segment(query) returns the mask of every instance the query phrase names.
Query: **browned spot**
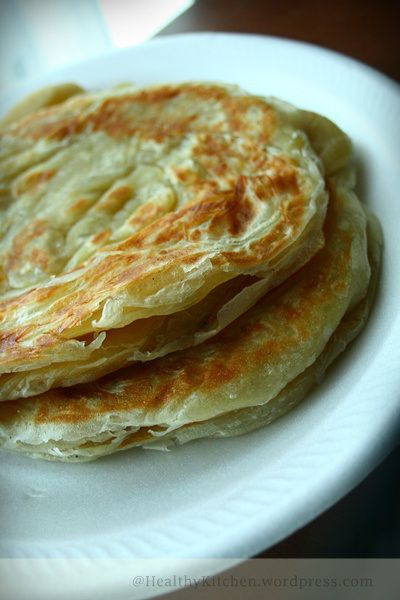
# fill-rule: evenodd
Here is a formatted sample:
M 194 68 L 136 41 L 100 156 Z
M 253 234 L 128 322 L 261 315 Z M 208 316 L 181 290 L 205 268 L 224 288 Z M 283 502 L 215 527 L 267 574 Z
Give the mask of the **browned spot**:
M 27 137 L 35 141 L 45 138 L 49 139 L 60 140 L 71 137 L 80 133 L 84 129 L 84 124 L 78 116 L 64 117 L 54 120 L 45 118 L 41 119 L 33 112 L 34 117 L 30 119 L 31 122 L 26 123 L 18 122 L 18 126 L 13 131 L 13 133 L 20 137 Z
M 67 209 L 67 213 L 74 215 L 75 214 L 79 215 L 80 214 L 86 210 L 88 206 L 90 206 L 91 202 L 90 199 L 86 198 L 81 198 L 72 203 Z
M 176 177 L 179 181 L 188 185 L 199 184 L 201 180 L 200 176 L 194 171 L 190 169 L 179 167 L 175 167 L 172 169 Z
M 72 423 L 79 422 L 87 420 L 91 416 L 91 412 L 89 408 L 85 406 L 83 399 L 79 398 L 72 398 L 67 396 L 62 399 L 58 397 L 54 398 L 52 408 L 57 411 L 58 418 L 57 422 Z M 41 402 L 41 396 L 38 396 L 38 408 L 33 422 L 42 423 L 49 421 L 49 411 L 46 402 Z M 64 388 L 67 390 L 70 388 Z
M 295 195 L 299 193 L 299 187 L 296 169 L 292 163 L 286 158 L 279 156 L 274 156 L 269 161 L 268 166 L 274 170 L 274 172 L 270 177 L 271 184 L 275 192 L 280 193 L 286 193 L 291 195 Z
M 299 190 L 296 174 L 293 170 L 290 172 L 281 172 L 276 174 L 272 179 L 274 189 L 279 193 L 287 193 L 293 195 L 298 194 Z
M 166 101 L 176 97 L 181 92 L 179 88 L 168 86 L 170 85 L 166 85 L 157 87 L 151 88 L 145 90 L 141 90 L 137 93 L 127 98 L 129 99 L 146 104 L 149 103 L 157 103 Z
M 154 123 L 153 119 L 151 119 L 147 122 L 143 121 L 139 127 L 135 127 L 130 133 L 137 133 L 142 139 L 153 139 L 157 142 L 160 143 L 168 137 L 182 137 L 190 128 L 190 124 L 196 119 L 195 115 L 190 115 L 190 116 L 178 118 L 170 122 L 164 121 L 166 122 L 161 121 Z
M 105 243 L 110 236 L 111 232 L 109 229 L 104 229 L 93 236 L 90 240 L 90 242 L 94 245 L 99 245 Z
M 47 222 L 42 219 L 36 219 L 21 230 L 13 239 L 11 249 L 6 261 L 6 270 L 10 271 L 18 268 L 21 259 L 29 242 L 41 236 L 46 230 Z
M 211 136 L 207 136 L 205 143 L 198 145 L 194 150 L 194 155 L 197 155 L 197 160 L 208 172 L 210 176 L 215 175 L 218 177 L 232 178 L 232 174 L 230 171 L 230 166 L 227 161 L 234 158 L 243 162 L 243 155 L 236 151 L 226 142 Z
M 226 94 L 222 102 L 222 105 L 228 117 L 230 131 L 237 132 L 248 129 L 248 123 L 246 119 L 246 112 L 252 108 L 258 108 L 262 116 L 261 125 L 261 130 L 256 129 L 255 133 L 259 139 L 268 140 L 276 127 L 276 117 L 274 109 L 267 104 L 261 99 L 249 96 L 241 96 L 237 97 Z
M 305 209 L 305 201 L 303 196 L 300 195 L 289 199 L 287 206 L 281 206 L 281 211 L 280 219 L 274 226 L 273 230 L 269 231 L 267 234 L 255 241 L 250 243 L 248 253 L 241 253 L 229 251 L 222 251 L 219 256 L 221 263 L 226 261 L 243 266 L 255 264 L 259 264 L 267 260 L 271 260 L 275 256 L 287 245 L 287 228 L 289 224 L 292 229 L 292 236 L 298 231 L 302 224 L 302 220 Z M 268 198 L 267 194 L 268 188 L 264 188 L 264 199 Z
M 19 179 L 16 186 L 15 193 L 18 195 L 28 192 L 32 193 L 36 192 L 48 181 L 53 178 L 56 173 L 56 169 L 47 169 L 49 170 L 44 170 L 32 172 Z
M 119 210 L 133 195 L 133 191 L 131 187 L 125 184 L 121 185 L 107 193 L 101 201 L 96 207 L 99 210 L 107 212 L 109 214 L 113 214 Z
M 250 223 L 253 219 L 255 214 L 255 208 L 246 196 L 246 178 L 242 176 L 238 180 L 235 189 L 233 193 L 227 193 L 224 197 L 224 201 L 214 208 L 218 209 L 211 212 L 210 219 L 210 223 L 208 229 L 208 233 L 215 236 L 221 236 L 224 232 L 228 232 L 233 236 L 239 236 L 248 229 Z
M 199 241 L 200 240 L 202 235 L 200 230 L 198 229 L 196 229 L 190 232 L 188 238 L 189 236 L 190 241 L 195 242 Z
M 155 112 L 152 105 L 170 101 L 174 97 L 180 94 L 179 88 L 172 88 L 168 86 L 162 86 L 151 90 L 143 90 L 135 94 L 129 94 L 104 100 L 98 108 L 86 118 L 85 126 L 89 125 L 93 131 L 104 131 L 114 137 L 124 137 L 138 134 L 142 137 L 147 137 L 160 141 L 169 135 L 180 135 L 186 131 L 189 124 L 195 117 L 191 115 L 187 115 L 181 118 L 177 116 L 169 121 L 162 118 L 158 111 L 163 109 L 157 105 Z M 147 105 L 147 114 L 140 110 L 137 116 L 131 114 L 132 108 L 138 109 L 138 105 Z
M 51 287 L 47 287 L 41 288 L 36 288 L 32 290 L 26 292 L 22 292 L 16 296 L 11 298 L 0 300 L 0 311 L 9 312 L 21 306 L 28 305 L 31 301 L 39 303 L 48 299 L 54 295 L 55 291 L 55 286 Z
M 166 211 L 163 205 L 156 204 L 149 202 L 140 206 L 129 219 L 129 224 L 133 230 L 137 231 L 148 225 L 152 223 L 157 219 L 164 215 Z

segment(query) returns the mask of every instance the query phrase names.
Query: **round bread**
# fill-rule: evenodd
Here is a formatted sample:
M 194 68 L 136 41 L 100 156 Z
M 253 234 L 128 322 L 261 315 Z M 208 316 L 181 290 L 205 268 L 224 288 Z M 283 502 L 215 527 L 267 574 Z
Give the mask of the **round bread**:
M 316 117 L 317 127 L 309 114 L 275 101 L 252 96 L 235 87 L 193 83 L 138 89 L 127 86 L 104 93 L 75 95 L 67 101 L 42 109 L 3 126 L 1 132 L 0 175 L 0 401 L 38 394 L 50 388 L 94 380 L 133 361 L 153 359 L 179 349 L 198 344 L 218 333 L 272 288 L 303 266 L 323 245 L 322 229 L 328 197 L 324 179 L 324 163 L 329 173 L 347 161 L 349 147 L 348 138 L 327 121 Z
M 365 321 L 372 298 L 380 256 L 381 234 L 377 222 L 371 217 L 367 218 L 364 210 L 351 190 L 347 179 L 338 178 L 330 183 L 331 199 L 324 229 L 327 244 L 306 265 L 216 336 L 200 345 L 147 363 L 138 363 L 95 382 L 70 388 L 51 390 L 35 398 L 1 403 L 0 408 L 0 440 L 4 448 L 23 452 L 31 456 L 64 461 L 84 461 L 134 446 L 162 447 L 200 437 L 236 435 L 266 424 L 289 409 L 304 396 L 334 358 L 358 332 Z

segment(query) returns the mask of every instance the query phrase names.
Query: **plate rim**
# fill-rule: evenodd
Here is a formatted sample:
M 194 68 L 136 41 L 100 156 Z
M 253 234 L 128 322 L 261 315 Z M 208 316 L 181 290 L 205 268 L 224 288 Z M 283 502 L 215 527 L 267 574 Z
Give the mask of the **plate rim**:
M 313 510 L 312 514 L 302 506 L 291 526 L 285 528 L 282 523 L 277 523 L 275 534 L 271 536 L 271 529 L 268 523 L 258 521 L 257 527 L 241 527 L 237 529 L 236 537 L 233 541 L 231 530 L 228 535 L 219 537 L 219 547 L 216 543 L 208 556 L 226 556 L 245 557 L 254 555 L 265 549 L 266 530 L 269 532 L 268 548 L 318 516 L 359 483 L 384 457 L 391 449 L 399 428 L 399 423 L 393 419 L 385 432 L 385 439 L 371 448 L 366 462 L 364 453 L 364 461 L 362 465 L 353 464 L 339 487 L 333 480 L 333 488 L 325 488 L 324 501 L 319 503 L 319 508 Z M 277 43 L 295 48 L 299 46 L 322 55 L 329 61 L 338 61 L 364 72 L 367 77 L 371 77 L 391 92 L 400 93 L 400 85 L 389 77 L 370 66 L 353 58 L 330 49 L 306 42 L 273 36 L 258 34 L 201 31 L 159 36 L 138 46 L 115 50 L 62 68 L 56 71 L 48 72 L 37 78 L 32 79 L 12 88 L 13 96 L 22 90 L 35 87 L 35 82 L 62 77 L 63 73 L 78 68 L 87 68 L 91 65 L 97 64 L 106 58 L 134 52 L 138 49 L 150 45 L 167 45 L 182 41 L 189 42 L 193 39 L 220 38 L 240 39 L 245 41 L 257 39 L 261 41 Z M 97 541 L 97 550 L 111 556 L 115 553 L 126 552 L 132 556 L 132 547 L 127 539 Z M 46 548 L 47 542 L 37 544 L 33 554 L 44 557 L 52 555 L 51 549 Z M 73 555 L 76 551 L 80 556 L 83 548 L 88 547 L 83 540 L 82 544 L 71 544 L 64 556 Z M 26 542 L 14 544 L 14 551 L 18 556 L 25 555 Z M 96 545 L 90 551 L 96 553 Z M 228 545 L 232 550 L 226 554 Z M 68 544 L 68 539 L 59 544 Z
M 142 43 L 122 48 L 112 48 L 96 56 L 64 65 L 59 69 L 54 68 L 41 74 L 37 77 L 31 77 L 7 86 L 0 93 L 0 102 L 7 101 L 10 96 L 14 99 L 21 93 L 28 93 L 24 90 L 30 89 L 34 90 L 38 82 L 54 77 L 58 80 L 60 75 L 75 68 L 87 67 L 109 57 L 115 57 L 124 55 L 144 46 L 168 43 L 176 41 L 194 38 L 198 39 L 210 37 L 217 38 L 257 39 L 270 41 L 275 43 L 303 47 L 321 54 L 325 54 L 327 58 L 335 59 L 354 67 L 378 79 L 395 93 L 400 94 L 400 82 L 363 61 L 341 52 L 315 43 L 293 39 L 287 37 L 255 33 L 203 30 L 198 31 L 167 34 L 161 32 L 154 37 Z

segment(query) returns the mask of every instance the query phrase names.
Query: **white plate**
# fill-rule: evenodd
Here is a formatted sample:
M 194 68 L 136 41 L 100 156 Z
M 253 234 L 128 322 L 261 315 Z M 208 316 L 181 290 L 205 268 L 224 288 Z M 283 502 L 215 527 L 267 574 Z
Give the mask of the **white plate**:
M 166 453 L 136 450 L 124 452 L 90 464 L 73 465 L 42 462 L 2 453 L 0 471 L 2 482 L 0 497 L 1 531 L 0 555 L 18 557 L 145 557 L 149 556 L 244 557 L 260 552 L 317 516 L 357 484 L 389 450 L 399 429 L 400 401 L 400 237 L 399 158 L 400 122 L 399 89 L 395 83 L 359 63 L 320 48 L 281 39 L 255 36 L 205 33 L 167 37 L 63 70 L 10 93 L 4 103 L 10 103 L 27 91 L 49 82 L 72 80 L 92 89 L 131 79 L 138 83 L 189 80 L 216 80 L 239 83 L 250 92 L 274 95 L 329 116 L 350 134 L 355 143 L 360 175 L 359 193 L 379 217 L 385 230 L 385 255 L 379 293 L 371 319 L 360 337 L 330 371 L 326 380 L 301 406 L 269 427 L 236 439 L 195 442 Z

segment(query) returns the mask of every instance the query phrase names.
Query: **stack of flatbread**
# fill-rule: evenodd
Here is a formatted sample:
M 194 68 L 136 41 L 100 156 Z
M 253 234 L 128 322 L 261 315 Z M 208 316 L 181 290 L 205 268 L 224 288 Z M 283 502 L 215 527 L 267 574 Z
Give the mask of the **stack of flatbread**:
M 249 95 L 237 87 L 207 83 L 186 83 L 137 88 L 126 84 L 102 93 L 87 93 L 73 85 L 55 86 L 34 94 L 12 109 L 0 124 L 0 443 L 3 448 L 46 459 L 81 462 L 135 446 L 164 448 L 200 437 L 218 437 L 242 434 L 272 421 L 295 405 L 322 376 L 330 363 L 361 330 L 370 308 L 380 258 L 381 236 L 379 225 L 355 196 L 350 141 L 330 120 L 271 98 Z

